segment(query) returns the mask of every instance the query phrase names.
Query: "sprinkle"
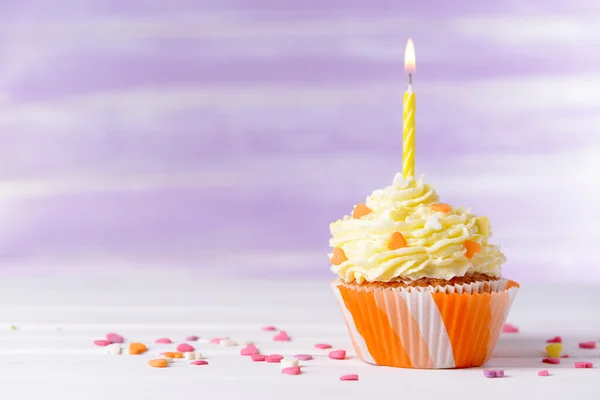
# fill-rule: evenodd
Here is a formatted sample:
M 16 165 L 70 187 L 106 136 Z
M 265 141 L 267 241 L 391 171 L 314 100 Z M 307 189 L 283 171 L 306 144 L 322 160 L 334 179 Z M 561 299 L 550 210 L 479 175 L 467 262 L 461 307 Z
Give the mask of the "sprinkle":
M 283 368 L 281 372 L 284 374 L 291 375 L 299 375 L 301 372 L 301 370 L 299 366 L 295 366 L 293 367 Z
M 497 376 L 497 372 L 494 370 L 484 370 L 484 376 L 488 378 L 496 378 Z
M 225 340 L 230 338 L 228 337 L 224 337 L 220 338 L 214 338 L 210 340 L 210 343 L 215 344 L 219 344 L 221 340 Z
M 562 352 L 563 348 L 563 347 L 562 343 L 552 343 L 548 345 L 547 344 L 546 349 L 547 355 L 551 358 L 559 358 Z
M 113 343 L 108 340 L 94 340 L 93 343 L 97 346 L 107 346 L 111 344 L 111 343 Z
M 203 356 L 201 352 L 197 351 L 195 351 L 195 359 L 198 360 L 203 358 Z
M 187 341 L 196 341 L 200 338 L 198 336 L 190 335 L 192 336 L 188 336 L 184 339 Z
M 482 245 L 474 241 L 469 240 L 465 240 L 464 242 L 464 246 L 466 250 L 465 253 L 465 257 L 470 259 L 471 258 L 477 253 L 481 251 L 482 249 Z
M 254 355 L 259 354 L 259 351 L 254 344 L 250 344 L 240 350 L 240 355 L 245 356 L 250 356 Z
M 120 346 L 120 344 L 116 343 L 112 343 L 114 344 L 110 344 L 105 347 L 105 352 L 108 354 L 112 355 L 116 355 L 121 354 L 122 350 Z
M 549 371 L 547 370 L 542 370 L 538 372 L 538 376 L 549 376 Z
M 391 235 L 390 241 L 388 243 L 388 249 L 391 250 L 395 250 L 406 247 L 407 243 L 405 239 L 401 233 L 396 231 Z
M 156 368 L 163 368 L 167 367 L 167 361 L 164 359 L 155 359 L 148 361 L 149 366 Z
M 271 326 L 270 325 L 262 327 L 262 330 L 265 331 L 275 331 L 278 329 L 274 326 Z
M 284 357 L 278 354 L 273 354 L 266 357 L 265 361 L 269 363 L 279 363 L 283 358 Z
M 280 362 L 282 368 L 293 367 L 298 366 L 298 360 L 294 358 L 283 358 Z
M 517 333 L 519 332 L 519 328 L 512 324 L 508 323 L 505 323 L 502 329 L 502 333 Z
M 245 346 L 246 345 L 250 345 L 254 344 L 254 342 L 250 340 L 240 340 L 242 341 L 238 341 L 238 343 Z
M 252 361 L 257 362 L 261 362 L 266 360 L 267 356 L 259 354 L 256 354 L 251 356 Z
M 205 360 L 198 360 L 191 362 L 190 365 L 208 365 L 208 362 Z
M 220 339 L 219 345 L 224 346 L 237 346 L 238 344 L 236 341 L 228 339 L 222 339 L 221 341 Z
M 504 374 L 504 370 L 497 370 L 495 371 L 496 373 L 496 377 L 500 378 L 505 376 Z
M 437 212 L 441 212 L 446 213 L 450 211 L 451 209 L 450 205 L 443 203 L 434 203 L 436 204 L 431 204 L 431 209 Z
M 161 355 L 163 355 L 168 358 L 175 358 L 179 359 L 184 358 L 184 354 L 181 352 L 166 352 Z
M 337 350 L 329 352 L 328 357 L 331 359 L 341 360 L 345 359 L 346 355 L 346 351 L 344 350 Z
M 332 255 L 330 261 L 332 265 L 339 265 L 348 260 L 344 252 L 341 248 L 337 247 L 334 247 Z
M 298 354 L 293 356 L 295 357 L 293 358 L 297 358 L 298 360 L 305 361 L 312 360 L 313 358 L 313 356 L 308 354 Z
M 171 339 L 167 338 L 158 338 L 160 339 L 156 339 L 155 343 L 158 344 L 170 344 L 172 343 Z
M 176 347 L 176 350 L 183 353 L 184 352 L 190 352 L 195 350 L 195 348 L 189 344 L 183 343 Z
M 568 354 L 565 354 L 561 355 L 561 358 L 569 358 L 569 355 Z
M 339 378 L 340 381 L 358 381 L 359 379 L 358 375 L 356 374 L 346 374 L 348 375 L 344 375 Z
M 554 336 L 556 337 L 551 338 L 546 341 L 548 343 L 562 343 L 562 337 L 558 336 Z
M 106 339 L 113 343 L 123 343 L 124 341 L 124 337 L 118 334 L 114 333 L 109 333 L 106 335 Z
M 197 357 L 195 357 L 195 352 L 187 352 L 183 353 L 185 359 L 188 360 L 193 360 Z
M 574 368 L 593 368 L 593 364 L 590 362 L 575 362 L 574 366 L 576 367 Z
M 560 364 L 560 359 L 558 358 L 546 358 L 542 359 L 543 364 L 544 363 L 553 364 Z
M 330 349 L 332 346 L 330 344 L 326 344 L 321 343 L 317 344 L 314 346 L 319 349 Z
M 362 203 L 358 203 L 354 209 L 352 215 L 353 219 L 359 219 L 373 212 L 371 209 Z
M 586 349 L 595 349 L 596 347 L 596 342 L 594 341 L 589 341 L 587 342 L 580 342 L 579 344 L 579 348 Z
M 129 354 L 134 355 L 138 355 L 143 353 L 147 351 L 147 347 L 143 344 L 141 343 L 137 343 L 133 342 L 135 343 L 130 343 L 129 348 Z
M 424 227 L 435 231 L 442 229 L 442 225 L 439 220 L 438 216 L 434 214 L 430 216 L 427 220 Z
M 276 341 L 290 341 L 290 337 L 288 335 L 285 331 L 280 331 L 277 335 L 273 337 L 273 340 Z
M 17 326 L 15 325 L 11 325 L 9 329 L 12 330 L 17 330 Z

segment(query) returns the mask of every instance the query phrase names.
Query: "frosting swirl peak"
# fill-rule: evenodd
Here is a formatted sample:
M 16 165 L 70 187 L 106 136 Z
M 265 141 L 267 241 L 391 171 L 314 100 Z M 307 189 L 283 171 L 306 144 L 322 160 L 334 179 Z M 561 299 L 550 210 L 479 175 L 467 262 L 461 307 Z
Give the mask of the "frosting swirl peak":
M 331 234 L 330 245 L 335 250 L 331 256 L 332 270 L 347 282 L 354 281 L 360 283 L 366 281 L 416 280 L 424 277 L 449 280 L 454 277 L 476 272 L 496 277 L 500 276 L 500 266 L 506 260 L 498 246 L 487 244 L 491 233 L 488 217 L 477 216 L 462 208 L 457 208 L 438 202 L 439 198 L 432 186 L 424 183 L 421 178 L 404 180 L 401 174 L 396 174 L 392 185 L 375 191 L 367 198 L 365 204 L 356 205 L 353 216 L 346 216 L 330 225 Z

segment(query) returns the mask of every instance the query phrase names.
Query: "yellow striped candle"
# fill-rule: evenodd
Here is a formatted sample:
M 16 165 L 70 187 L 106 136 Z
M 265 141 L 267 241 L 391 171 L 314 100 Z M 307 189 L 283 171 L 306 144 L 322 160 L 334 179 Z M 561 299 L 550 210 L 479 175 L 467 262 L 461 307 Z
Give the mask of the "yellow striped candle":
M 408 90 L 404 93 L 403 110 L 403 174 L 405 179 L 415 176 L 415 153 L 416 149 L 415 136 L 415 122 L 416 100 L 416 96 L 412 89 L 412 74 L 416 69 L 414 44 L 411 38 L 407 43 L 405 54 L 405 72 L 408 72 L 409 82 Z

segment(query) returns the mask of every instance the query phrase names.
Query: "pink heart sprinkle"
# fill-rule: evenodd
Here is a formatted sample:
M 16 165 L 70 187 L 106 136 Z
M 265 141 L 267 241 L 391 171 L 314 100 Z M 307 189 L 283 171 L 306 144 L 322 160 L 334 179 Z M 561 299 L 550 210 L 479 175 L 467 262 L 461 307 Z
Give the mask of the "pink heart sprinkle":
M 569 358 L 569 355 L 568 354 L 564 354 L 559 357 L 561 358 Z
M 290 338 L 285 331 L 280 331 L 278 334 L 273 337 L 273 340 L 276 341 L 290 341 Z
M 488 378 L 496 378 L 497 376 L 497 372 L 494 370 L 484 370 L 484 376 Z
M 502 333 L 517 333 L 519 332 L 519 328 L 514 325 L 513 325 L 509 323 L 505 323 L 502 329 Z
M 109 333 L 106 335 L 106 339 L 111 342 L 114 343 L 123 343 L 124 341 L 124 337 L 118 334 L 114 333 Z
M 198 360 L 191 362 L 190 365 L 208 365 L 208 362 L 205 360 Z
M 185 353 L 186 352 L 191 352 L 195 350 L 195 348 L 189 344 L 183 343 L 176 347 L 176 350 L 179 352 Z
M 112 342 L 108 340 L 94 340 L 93 343 L 98 346 L 108 346 L 108 345 L 112 344 Z
M 576 367 L 574 368 L 593 368 L 593 364 L 590 362 L 575 362 L 574 366 Z
M 299 360 L 304 361 L 312 360 L 313 358 L 313 356 L 308 354 L 296 354 L 298 355 L 294 355 L 294 359 L 295 358 Z
M 558 336 L 554 336 L 556 337 L 551 338 L 546 341 L 548 343 L 562 343 L 562 337 Z
M 196 341 L 200 338 L 198 336 L 194 336 L 193 335 L 186 337 L 185 340 L 188 341 Z
M 240 350 L 240 354 L 243 356 L 250 356 L 259 354 L 259 350 L 252 344 L 250 344 Z
M 344 375 L 339 378 L 342 381 L 358 381 L 359 379 L 358 375 L 356 374 L 346 374 L 348 375 Z
M 319 349 L 330 349 L 332 346 L 328 344 L 316 344 L 315 347 Z
M 223 340 L 229 339 L 229 337 L 223 337 L 219 338 L 214 338 L 210 340 L 210 343 L 215 344 L 220 344 L 220 341 Z
M 155 343 L 158 344 L 170 344 L 172 343 L 171 339 L 167 338 L 158 338 L 160 339 L 156 339 Z
M 252 361 L 256 362 L 260 362 L 265 361 L 267 357 L 264 355 L 258 354 L 256 354 L 251 356 Z
M 330 354 L 327 356 L 331 359 L 341 360 L 345 359 L 346 355 L 346 351 L 344 350 L 336 350 L 328 353 Z
M 284 357 L 278 354 L 273 354 L 266 357 L 266 362 L 271 363 L 279 363 L 283 358 Z
M 497 370 L 495 371 L 496 373 L 496 377 L 504 377 L 504 370 Z
M 560 359 L 558 358 L 545 358 L 541 361 L 544 363 L 553 364 L 560 364 Z
M 589 341 L 587 342 L 580 342 L 579 344 L 579 348 L 586 349 L 595 349 L 596 347 L 596 342 L 594 341 Z
M 538 376 L 549 376 L 549 371 L 547 370 L 543 370 L 538 372 Z
M 265 326 L 261 329 L 264 331 L 275 331 L 278 329 L 274 326 L 272 326 L 268 325 L 270 326 Z
M 292 375 L 298 375 L 302 372 L 301 371 L 299 366 L 295 366 L 291 367 L 283 368 L 282 371 L 283 374 Z

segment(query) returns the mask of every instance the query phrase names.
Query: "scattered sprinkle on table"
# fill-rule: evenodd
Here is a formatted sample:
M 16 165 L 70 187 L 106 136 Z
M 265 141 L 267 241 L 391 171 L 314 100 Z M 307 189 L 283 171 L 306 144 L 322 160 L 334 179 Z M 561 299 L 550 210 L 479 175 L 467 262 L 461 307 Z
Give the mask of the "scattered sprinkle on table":
M 195 350 L 196 349 L 192 346 L 186 343 L 181 343 L 183 344 L 179 344 L 176 348 L 177 351 L 182 353 L 186 352 L 190 352 Z
M 484 370 L 483 372 L 485 377 L 490 378 L 496 378 L 497 376 L 496 371 L 494 370 Z
M 121 354 L 122 350 L 120 344 L 116 343 L 115 343 L 108 345 L 105 347 L 105 351 L 107 354 L 116 355 Z
M 124 337 L 118 334 L 114 333 L 109 333 L 106 335 L 106 339 L 112 343 L 123 343 L 124 341 Z
M 500 378 L 505 376 L 504 370 L 496 370 L 496 377 Z
M 265 361 L 267 357 L 264 355 L 258 354 L 256 354 L 251 356 L 251 360 L 255 362 L 261 362 Z
M 517 333 L 519 332 L 519 328 L 514 325 L 509 323 L 505 323 L 502 329 L 502 333 Z
M 278 329 L 274 326 L 268 325 L 269 326 L 265 326 L 261 329 L 264 331 L 275 331 Z
M 290 367 L 284 368 L 280 371 L 284 374 L 291 375 L 299 375 L 301 372 L 301 370 L 299 366 L 293 366 L 295 367 Z
M 549 376 L 549 371 L 547 370 L 543 370 L 538 372 L 538 376 Z
M 358 374 L 348 374 L 346 375 L 340 376 L 339 380 L 342 381 L 358 381 L 359 379 Z
M 259 354 L 259 350 L 258 349 L 255 345 L 251 344 L 248 345 L 240 350 L 240 355 L 245 356 L 250 356 L 254 355 Z
M 293 367 L 298 366 L 298 359 L 292 358 L 283 358 L 280 362 L 282 368 Z
M 332 346 L 330 344 L 318 343 L 320 344 L 316 344 L 315 347 L 319 349 L 330 349 Z
M 558 336 L 556 336 L 547 340 L 547 343 L 562 343 L 562 337 Z
M 273 337 L 273 340 L 276 341 L 290 341 L 290 337 L 288 335 L 285 331 L 280 331 L 278 334 Z
M 341 360 L 345 359 L 346 357 L 346 351 L 344 350 L 335 350 L 330 352 L 329 352 L 328 356 L 330 359 Z
M 208 365 L 208 362 L 205 360 L 198 360 L 191 362 L 190 365 Z
M 94 340 L 93 343 L 97 346 L 107 346 L 111 344 L 112 343 L 108 340 L 101 339 L 103 340 Z
M 576 367 L 574 368 L 593 368 L 593 364 L 590 362 L 575 362 L 574 366 Z
M 148 361 L 149 366 L 156 368 L 164 368 L 168 366 L 167 360 L 163 359 L 154 359 Z
M 175 359 L 179 359 L 184 358 L 184 356 L 182 352 L 166 352 L 162 354 L 168 358 Z
M 147 351 L 147 347 L 143 344 L 141 343 L 137 343 L 133 342 L 135 343 L 131 343 L 129 347 L 129 354 L 132 355 L 137 355 L 142 354 Z
M 279 363 L 283 358 L 283 356 L 278 354 L 272 354 L 267 356 L 265 361 L 269 363 Z
M 155 343 L 158 344 L 170 344 L 172 343 L 171 339 L 167 338 L 158 338 L 160 339 L 156 339 Z
M 236 346 L 239 344 L 235 341 L 230 339 L 221 339 L 219 343 L 220 346 Z
M 200 338 L 198 336 L 190 335 L 192 336 L 188 336 L 184 339 L 187 341 L 196 341 Z
M 595 349 L 596 347 L 596 342 L 594 341 L 589 341 L 587 342 L 580 342 L 579 344 L 579 348 L 586 349 Z
M 544 363 L 553 364 L 560 364 L 560 359 L 558 358 L 546 358 L 542 359 L 543 364 Z

